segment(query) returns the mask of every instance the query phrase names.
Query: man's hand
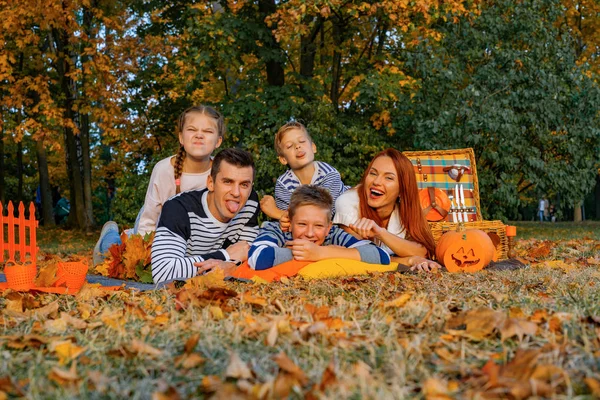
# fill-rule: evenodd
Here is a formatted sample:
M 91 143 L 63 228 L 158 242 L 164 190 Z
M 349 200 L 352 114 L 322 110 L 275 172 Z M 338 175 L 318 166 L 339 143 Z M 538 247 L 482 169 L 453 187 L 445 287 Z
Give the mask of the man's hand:
M 413 271 L 420 272 L 435 273 L 442 270 L 442 266 L 436 262 L 419 256 L 412 256 L 410 260 L 410 270 Z
M 281 216 L 280 221 L 279 219 L 280 226 L 280 230 L 281 228 L 282 232 L 287 232 L 289 229 L 291 225 L 290 219 L 289 216 L 288 211 L 285 211 Z
M 361 218 L 349 227 L 353 230 L 364 239 L 367 239 L 371 240 L 375 238 L 378 238 L 381 233 L 385 229 L 381 227 L 374 221 L 370 219 L 365 218 Z
M 213 259 L 209 259 L 202 262 L 197 262 L 193 264 L 198 268 L 197 275 L 201 275 L 205 273 L 214 269 L 219 268 L 223 270 L 225 276 L 229 276 L 233 274 L 237 267 L 234 262 L 229 261 L 225 261 Z
M 294 259 L 300 261 L 318 261 L 320 258 L 320 253 L 321 247 L 310 241 L 303 239 L 297 239 L 287 242 L 286 243 L 286 247 L 290 248 L 292 252 Z
M 229 246 L 226 250 L 229 255 L 230 259 L 235 260 L 246 261 L 248 257 L 248 253 L 250 246 L 246 241 L 239 241 Z

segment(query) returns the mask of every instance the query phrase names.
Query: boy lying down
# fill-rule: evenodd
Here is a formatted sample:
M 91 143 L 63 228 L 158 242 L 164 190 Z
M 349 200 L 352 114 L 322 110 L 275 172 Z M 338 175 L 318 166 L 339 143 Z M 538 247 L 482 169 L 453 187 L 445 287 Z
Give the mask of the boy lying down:
M 264 270 L 293 259 L 300 261 L 316 261 L 334 258 L 343 258 L 357 260 L 373 264 L 390 264 L 390 258 L 388 254 L 370 241 L 357 239 L 340 228 L 332 224 L 332 212 L 333 200 L 327 189 L 313 185 L 302 185 L 295 190 L 291 197 L 288 211 L 290 222 L 289 232 L 283 232 L 280 228 L 279 222 L 265 222 L 259 232 L 249 251 L 248 263 L 254 270 Z

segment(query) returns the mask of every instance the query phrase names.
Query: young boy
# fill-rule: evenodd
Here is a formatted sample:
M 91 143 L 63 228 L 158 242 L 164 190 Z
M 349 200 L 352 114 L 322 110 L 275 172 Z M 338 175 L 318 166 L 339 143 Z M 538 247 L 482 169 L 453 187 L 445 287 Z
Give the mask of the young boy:
M 289 232 L 283 232 L 277 222 L 266 222 L 260 230 L 258 236 L 250 248 L 248 262 L 251 268 L 258 270 L 263 270 L 293 259 L 301 261 L 315 261 L 333 258 L 343 258 L 352 259 L 374 264 L 390 264 L 390 257 L 386 252 L 369 241 L 357 239 L 340 228 L 332 224 L 332 211 L 333 199 L 327 189 L 314 185 L 302 185 L 295 190 L 291 197 L 289 208 L 290 227 Z
M 304 125 L 298 122 L 289 122 L 280 128 L 275 137 L 275 148 L 277 152 L 279 161 L 284 165 L 288 165 L 290 169 L 280 176 L 277 180 L 275 188 L 275 199 L 271 196 L 264 196 L 260 203 L 262 211 L 270 217 L 276 220 L 282 220 L 282 227 L 287 228 L 288 224 L 287 217 L 287 211 L 292 193 L 302 184 L 311 184 L 323 187 L 329 190 L 333 198 L 333 203 L 345 191 L 349 188 L 343 184 L 339 172 L 334 168 L 326 163 L 314 160 L 314 156 L 317 151 L 316 146 Z

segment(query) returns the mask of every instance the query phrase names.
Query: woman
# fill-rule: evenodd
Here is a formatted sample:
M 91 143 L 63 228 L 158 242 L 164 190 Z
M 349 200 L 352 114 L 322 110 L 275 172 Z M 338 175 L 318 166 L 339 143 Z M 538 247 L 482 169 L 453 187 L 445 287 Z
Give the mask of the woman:
M 357 237 L 372 240 L 394 256 L 393 261 L 410 266 L 411 270 L 428 271 L 438 269 L 440 265 L 426 258 L 435 255 L 435 243 L 427 222 L 422 213 L 414 169 L 409 159 L 397 150 L 389 148 L 376 155 L 364 173 L 358 186 L 340 196 L 336 202 L 336 213 L 333 222 L 341 225 L 343 229 Z

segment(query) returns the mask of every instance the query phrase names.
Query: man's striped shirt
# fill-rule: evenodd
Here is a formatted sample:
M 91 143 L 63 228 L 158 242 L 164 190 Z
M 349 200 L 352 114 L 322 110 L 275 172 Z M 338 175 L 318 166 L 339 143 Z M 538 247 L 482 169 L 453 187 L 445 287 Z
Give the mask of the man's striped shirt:
M 192 264 L 209 259 L 229 261 L 229 256 L 225 249 L 232 244 L 244 240 L 250 243 L 256 238 L 258 231 L 258 218 L 259 208 L 258 195 L 253 190 L 246 203 L 234 218 L 227 223 L 220 222 L 210 213 L 207 202 L 208 189 L 184 192 L 169 199 L 163 206 L 151 251 L 152 275 L 155 283 L 178 278 L 186 279 L 196 275 L 197 268 Z
M 249 251 L 248 262 L 251 268 L 258 270 L 263 270 L 293 259 L 292 253 L 290 249 L 285 247 L 286 242 L 293 240 L 291 232 L 282 232 L 278 222 L 264 222 L 258 236 L 253 243 Z M 323 246 L 330 245 L 335 245 L 348 248 L 356 248 L 359 252 L 361 257 L 361 261 L 374 264 L 390 264 L 390 258 L 388 254 L 369 240 L 359 240 L 334 224 L 326 236 Z
M 333 198 L 333 203 L 335 204 L 336 199 L 344 192 L 350 188 L 344 185 L 342 181 L 339 173 L 335 168 L 324 162 L 319 161 L 315 161 L 315 172 L 310 184 L 316 185 L 328 189 Z M 277 179 L 275 187 L 275 198 L 277 207 L 281 210 L 286 210 L 288 209 L 292 193 L 301 185 L 301 182 L 291 169 L 289 169 Z M 335 213 L 335 206 L 332 211 Z

